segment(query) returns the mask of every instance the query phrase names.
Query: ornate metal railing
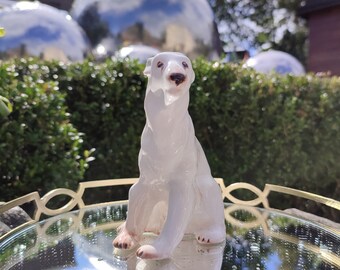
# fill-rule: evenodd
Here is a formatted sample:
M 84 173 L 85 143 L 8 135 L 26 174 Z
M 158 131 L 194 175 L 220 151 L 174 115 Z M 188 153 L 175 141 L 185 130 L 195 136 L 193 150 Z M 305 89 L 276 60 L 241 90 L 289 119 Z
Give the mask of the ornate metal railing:
M 136 178 L 127 178 L 123 179 L 114 179 L 83 182 L 80 183 L 76 192 L 69 189 L 61 188 L 53 190 L 42 197 L 41 198 L 38 192 L 34 192 L 8 202 L 0 206 L 0 213 L 6 212 L 12 208 L 18 206 L 32 202 L 37 206 L 31 220 L 15 228 L 6 234 L 0 237 L 0 242 L 10 234 L 21 229 L 26 226 L 37 222 L 41 219 L 42 215 L 53 216 L 69 212 L 74 209 L 77 208 L 81 210 L 96 206 L 106 206 L 116 204 L 126 203 L 126 200 L 93 204 L 85 204 L 83 197 L 85 190 L 94 188 L 109 187 L 132 185 L 139 179 Z M 335 200 L 311 193 L 277 185 L 266 184 L 264 190 L 262 191 L 258 188 L 248 183 L 241 182 L 232 184 L 226 187 L 222 178 L 215 178 L 221 189 L 223 198 L 239 206 L 249 207 L 262 205 L 265 209 L 272 209 L 269 203 L 268 196 L 271 192 L 275 192 L 279 193 L 307 199 L 323 204 L 335 209 L 340 210 L 340 202 Z M 60 195 L 69 196 L 71 199 L 63 206 L 57 209 L 50 209 L 47 205 L 53 198 Z M 241 200 L 232 195 L 231 192 L 241 189 L 249 190 L 258 196 L 257 198 L 252 200 Z M 248 223 L 247 226 L 252 226 L 264 219 L 259 218 L 252 224 Z M 329 228 L 336 233 L 340 233 L 340 231 L 336 228 Z M 226 215 L 231 213 L 232 208 L 229 207 Z M 256 213 L 252 213 L 257 217 Z

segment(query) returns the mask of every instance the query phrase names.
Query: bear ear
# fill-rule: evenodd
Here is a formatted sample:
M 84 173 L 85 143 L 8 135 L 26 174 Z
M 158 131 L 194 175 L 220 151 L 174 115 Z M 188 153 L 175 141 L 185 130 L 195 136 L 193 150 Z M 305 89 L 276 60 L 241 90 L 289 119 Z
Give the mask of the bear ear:
M 151 70 L 152 64 L 154 57 L 152 57 L 148 59 L 143 73 L 145 73 L 143 74 L 149 78 L 151 75 Z

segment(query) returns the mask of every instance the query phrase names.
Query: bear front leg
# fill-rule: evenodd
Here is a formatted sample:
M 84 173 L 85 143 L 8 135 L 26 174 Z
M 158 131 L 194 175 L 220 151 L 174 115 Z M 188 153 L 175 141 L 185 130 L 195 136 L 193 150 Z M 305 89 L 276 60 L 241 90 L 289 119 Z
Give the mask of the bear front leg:
M 220 188 L 213 178 L 209 176 L 198 178 L 198 185 L 201 195 L 200 200 L 197 204 L 196 210 L 193 216 L 193 220 L 191 224 L 191 228 L 194 229 L 197 241 L 202 244 L 214 244 L 221 243 L 225 241 L 226 233 L 224 211 L 224 206 Z
M 146 185 L 142 183 L 137 182 L 130 188 L 129 193 L 128 212 L 126 221 L 118 229 L 118 234 L 113 243 L 114 247 L 122 249 L 132 249 L 136 245 L 142 234 L 148 221 L 147 209 L 147 205 L 146 201 L 147 199 L 148 189 Z
M 174 250 L 182 239 L 189 223 L 194 205 L 194 194 L 192 185 L 188 183 L 190 181 L 183 178 L 182 182 L 178 181 L 169 184 L 169 190 L 168 208 L 167 217 L 162 231 L 153 244 L 141 246 L 137 251 L 137 256 L 143 259 L 160 259 L 169 258 Z

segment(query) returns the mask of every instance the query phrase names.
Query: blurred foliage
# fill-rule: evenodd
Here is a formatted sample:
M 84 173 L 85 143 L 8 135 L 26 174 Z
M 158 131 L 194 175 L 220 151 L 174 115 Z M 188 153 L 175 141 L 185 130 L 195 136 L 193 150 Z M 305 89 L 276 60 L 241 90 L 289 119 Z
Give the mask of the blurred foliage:
M 57 81 L 44 80 L 41 76 L 49 67 L 45 65 L 38 66 L 32 61 L 21 60 L 15 63 L 11 62 L 2 63 L 0 67 L 0 95 L 6 96 L 13 104 L 13 111 L 6 117 L 0 116 L 0 191 L 0 200 L 8 200 L 37 190 L 43 193 L 58 187 L 75 188 L 79 180 L 83 178 L 87 162 L 81 156 L 80 150 L 82 146 L 82 135 L 73 126 L 70 122 L 70 115 L 66 112 L 65 99 L 65 94 L 59 91 Z
M 304 64 L 306 64 L 307 54 L 307 33 L 306 20 L 302 18 L 298 15 L 299 10 L 305 3 L 305 1 L 297 0 L 280 0 L 276 1 L 258 0 L 209 0 L 217 20 L 220 24 L 219 31 L 224 42 L 228 50 L 234 50 L 254 48 L 273 49 L 284 51 L 293 55 Z
M 140 138 L 145 122 L 145 117 L 143 107 L 143 102 L 146 85 L 146 81 L 142 73 L 143 68 L 139 63 L 130 61 L 111 61 L 109 60 L 102 64 L 97 65 L 89 61 L 79 64 L 72 65 L 67 69 L 56 66 L 50 77 L 57 76 L 61 88 L 67 95 L 66 103 L 72 118 L 72 122 L 80 131 L 84 133 L 84 144 L 87 149 L 95 148 L 96 150 L 93 154 L 95 160 L 91 162 L 91 167 L 86 173 L 86 180 L 138 176 L 138 156 L 140 145 Z
M 192 96 L 190 110 L 196 129 L 196 134 L 202 143 L 208 157 L 214 175 L 223 177 L 227 184 L 240 180 L 252 183 L 260 187 L 265 183 L 270 183 L 293 187 L 335 198 L 339 198 L 340 160 L 340 138 L 338 134 L 340 130 L 340 78 L 319 78 L 309 75 L 303 77 L 283 76 L 268 76 L 235 66 L 216 64 L 203 61 L 198 61 L 193 65 L 196 72 L 196 79 L 191 90 Z
M 22 190 L 28 188 L 65 186 L 64 181 L 80 180 L 84 167 L 76 157 L 86 149 L 97 149 L 93 152 L 85 151 L 88 158 L 94 158 L 85 174 L 85 180 L 138 176 L 137 160 L 140 144 L 140 137 L 145 121 L 143 103 L 146 81 L 142 74 L 143 66 L 134 61 L 107 61 L 101 64 L 96 64 L 90 61 L 66 65 L 55 62 L 45 62 L 33 60 L 6 63 L 1 69 L 0 94 L 12 99 L 14 110 L 9 116 L 10 121 L 2 119 L 0 131 L 1 141 L 0 153 L 3 158 L 0 162 L 1 182 L 1 193 L 9 197 L 16 195 L 18 185 Z M 204 148 L 214 176 L 224 178 L 227 185 L 237 181 L 249 182 L 261 188 L 267 183 L 283 185 L 338 199 L 340 194 L 339 184 L 340 172 L 340 78 L 321 78 L 311 75 L 300 77 L 271 75 L 267 76 L 233 65 L 196 60 L 193 64 L 197 78 L 191 88 L 191 99 L 189 108 L 196 130 L 196 135 Z M 83 134 L 84 144 L 72 125 Z M 52 138 L 44 135 L 52 132 Z M 64 167 L 71 164 L 72 169 Z M 66 113 L 65 105 L 70 115 Z

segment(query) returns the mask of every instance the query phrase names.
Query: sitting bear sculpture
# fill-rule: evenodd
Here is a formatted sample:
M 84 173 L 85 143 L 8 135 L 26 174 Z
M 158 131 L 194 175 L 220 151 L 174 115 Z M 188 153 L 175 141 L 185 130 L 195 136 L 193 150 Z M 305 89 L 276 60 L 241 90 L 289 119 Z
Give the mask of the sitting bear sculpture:
M 195 77 L 190 60 L 184 54 L 172 52 L 163 52 L 148 60 L 144 72 L 148 79 L 144 105 L 146 116 L 146 123 L 141 138 L 141 147 L 138 160 L 140 173 L 140 177 L 137 183 L 132 186 L 129 192 L 128 215 L 125 223 L 119 228 L 119 232 L 113 243 L 116 248 L 125 249 L 131 249 L 139 243 L 144 232 L 151 232 L 159 235 L 153 243 L 140 246 L 137 250 L 136 255 L 143 259 L 168 259 L 185 234 L 194 234 L 198 242 L 202 244 L 214 244 L 224 242 L 226 234 L 224 219 L 224 207 L 220 188 L 212 176 L 206 157 L 200 144 L 196 138 L 192 121 L 188 112 L 189 98 L 189 88 Z

